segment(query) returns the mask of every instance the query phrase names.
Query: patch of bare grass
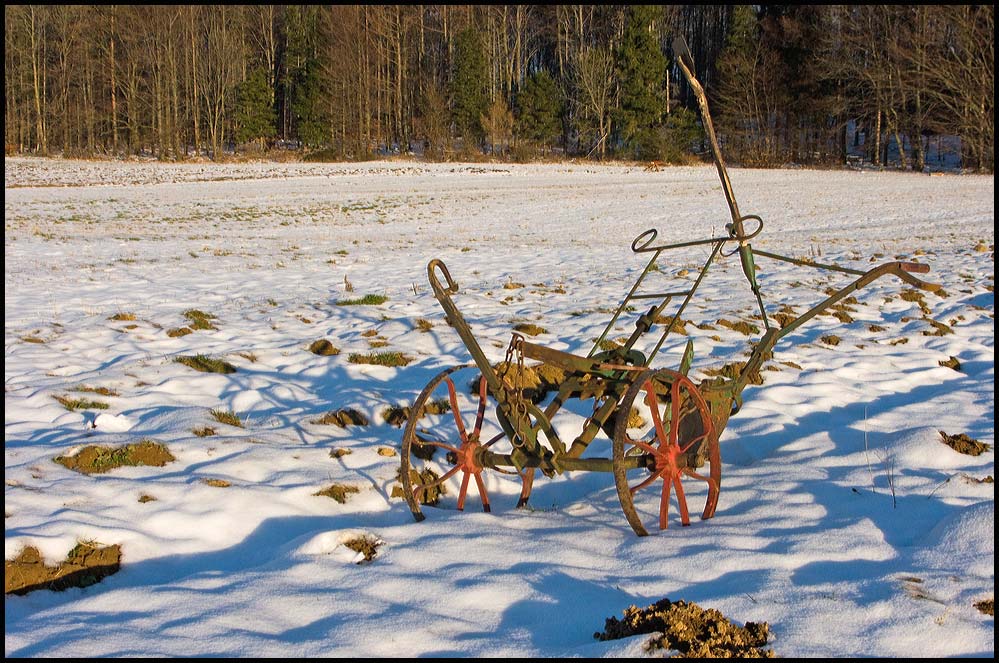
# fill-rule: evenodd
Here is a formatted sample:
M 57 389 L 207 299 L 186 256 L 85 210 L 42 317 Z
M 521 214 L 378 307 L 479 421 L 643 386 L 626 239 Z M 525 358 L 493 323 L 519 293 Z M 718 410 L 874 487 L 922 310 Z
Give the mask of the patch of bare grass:
M 402 353 L 395 351 L 389 351 L 385 352 L 364 354 L 358 353 L 351 353 L 348 357 L 348 362 L 356 364 L 366 364 L 393 367 L 402 367 L 407 365 L 413 360 Z
M 205 355 L 200 354 L 193 356 L 179 356 L 173 360 L 200 372 L 207 372 L 225 374 L 235 373 L 237 371 L 236 367 L 226 361 L 209 357 Z
M 111 388 L 105 387 L 93 387 L 85 385 L 74 387 L 72 391 L 86 393 L 93 393 L 108 397 L 115 397 L 119 395 L 117 391 Z
M 183 316 L 188 319 L 190 328 L 196 330 L 215 330 L 219 329 L 210 321 L 217 319 L 216 316 L 197 309 L 190 309 L 183 312 Z
M 388 301 L 388 296 L 377 294 L 369 294 L 362 297 L 353 299 L 347 299 L 337 300 L 336 303 L 339 306 L 368 305 L 380 305 Z
M 109 405 L 103 402 L 84 398 L 71 398 L 67 396 L 55 395 L 52 397 L 67 409 L 71 411 L 93 409 L 108 409 Z
M 144 440 L 137 443 L 116 447 L 92 445 L 85 447 L 73 456 L 58 456 L 52 460 L 71 470 L 86 474 L 101 474 L 125 466 L 148 466 L 161 467 L 176 460 L 165 445 L 152 440 Z
M 210 414 L 217 422 L 236 427 L 243 428 L 243 424 L 239 416 L 231 410 L 211 409 Z

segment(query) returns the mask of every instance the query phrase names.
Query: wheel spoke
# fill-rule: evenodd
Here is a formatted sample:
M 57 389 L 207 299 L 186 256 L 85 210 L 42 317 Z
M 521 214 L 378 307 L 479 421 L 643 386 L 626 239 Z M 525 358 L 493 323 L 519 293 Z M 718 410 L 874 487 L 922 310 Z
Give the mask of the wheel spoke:
M 467 490 L 470 476 L 470 472 L 463 470 L 463 477 L 458 497 L 457 510 L 462 511 L 464 508 L 464 504 L 467 493 Z
M 479 403 L 473 432 L 473 436 L 477 437 L 481 429 L 487 404 L 487 383 L 484 377 L 480 377 L 479 384 Z
M 691 439 L 689 443 L 679 448 L 680 452 L 684 453 L 690 449 L 696 444 L 707 438 L 709 434 L 705 433 L 694 437 Z
M 654 456 L 658 454 L 660 451 L 653 447 L 648 443 L 642 440 L 635 440 L 629 437 L 627 441 L 636 448 L 642 449 L 645 452 Z M 630 455 L 630 450 L 625 455 Z
M 501 432 L 482 445 L 484 448 L 488 448 L 500 440 L 505 438 L 507 435 L 503 432 Z
M 447 386 L 449 399 L 452 413 L 454 417 L 462 442 L 464 443 L 468 441 L 468 439 L 458 406 L 457 401 L 457 396 L 453 382 L 448 376 L 445 380 Z
M 440 485 L 460 470 L 462 466 L 454 466 L 443 475 L 429 484 L 421 484 L 414 486 L 413 491 L 415 495 L 429 489 Z
M 474 474 L 476 483 L 483 506 L 483 511 L 489 513 L 491 510 L 488 494 L 481 476 L 481 471 L 474 472 Z
M 458 448 L 446 443 L 435 440 L 430 440 L 415 436 L 420 441 L 418 446 L 431 446 L 441 448 L 456 454 L 459 453 Z
M 650 485 L 663 474 L 666 470 L 665 468 L 654 472 L 648 477 L 638 484 L 630 488 L 631 493 L 633 494 L 640 490 L 645 488 Z
M 667 437 L 663 430 L 663 426 L 658 406 L 658 400 L 655 394 L 654 387 L 651 380 L 645 382 L 644 388 L 646 392 L 646 402 L 651 411 L 651 414 L 656 432 L 656 436 L 661 446 L 666 443 Z
M 659 508 L 659 530 L 668 529 L 668 516 L 670 492 L 671 482 L 664 479 L 661 494 Z
M 669 445 L 672 449 L 677 447 L 677 440 L 680 422 L 680 387 L 681 383 L 678 379 L 671 387 L 671 423 L 669 437 Z
M 672 478 L 676 493 L 679 510 L 680 511 L 681 521 L 684 526 L 689 526 L 690 522 L 687 504 L 679 473 L 675 473 Z

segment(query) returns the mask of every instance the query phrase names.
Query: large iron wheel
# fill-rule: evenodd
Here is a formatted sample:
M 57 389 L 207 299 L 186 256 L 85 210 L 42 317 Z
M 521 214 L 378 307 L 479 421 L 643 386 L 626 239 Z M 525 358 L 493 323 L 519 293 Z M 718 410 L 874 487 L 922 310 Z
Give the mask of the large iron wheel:
M 421 506 L 463 510 L 473 480 L 484 511 L 491 512 L 491 504 L 483 477 L 482 453 L 507 439 L 502 427 L 496 420 L 496 400 L 488 394 L 487 384 L 471 363 L 445 370 L 431 380 L 412 406 L 402 440 L 400 477 L 404 496 L 416 521 L 425 520 Z M 519 505 L 526 504 L 533 480 L 533 470 L 520 475 L 522 488 Z M 515 471 L 491 467 L 494 472 L 517 475 Z M 476 391 L 470 398 L 465 391 L 471 381 Z
M 675 492 L 681 523 L 685 526 L 690 524 L 684 480 L 693 479 L 706 485 L 705 505 L 701 517 L 706 520 L 714 515 L 720 491 L 721 467 L 718 439 L 707 404 L 697 388 L 684 374 L 668 369 L 643 371 L 632 383 L 618 407 L 613 440 L 613 473 L 620 502 L 630 525 L 639 536 L 648 536 L 647 525 L 657 524 L 659 529 L 667 529 L 671 491 Z M 636 423 L 633 412 L 643 420 Z

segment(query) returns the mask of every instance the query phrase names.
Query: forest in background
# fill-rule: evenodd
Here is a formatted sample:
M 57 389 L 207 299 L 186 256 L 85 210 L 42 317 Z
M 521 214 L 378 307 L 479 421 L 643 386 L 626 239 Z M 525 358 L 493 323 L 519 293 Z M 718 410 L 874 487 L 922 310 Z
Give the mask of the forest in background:
M 695 104 L 668 46 L 676 34 L 686 38 L 705 86 L 727 159 L 745 165 L 844 164 L 861 149 L 864 162 L 923 171 L 931 145 L 953 149 L 962 169 L 989 172 L 994 168 L 994 6 L 957 5 L 717 5 L 156 5 L 9 5 L 5 7 L 5 153 L 80 157 L 145 155 L 167 160 L 289 153 L 312 160 L 356 160 L 410 152 L 429 159 L 607 158 L 684 162 L 705 148 Z

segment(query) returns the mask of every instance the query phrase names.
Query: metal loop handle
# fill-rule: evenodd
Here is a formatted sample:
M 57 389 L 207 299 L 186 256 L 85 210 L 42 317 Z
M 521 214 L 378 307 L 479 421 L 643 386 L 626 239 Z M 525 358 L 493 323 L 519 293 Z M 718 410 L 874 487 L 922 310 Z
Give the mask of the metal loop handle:
M 728 230 L 731 237 L 742 242 L 755 238 L 762 230 L 764 225 L 762 219 L 758 215 L 752 214 L 750 215 L 742 216 L 739 220 L 738 224 L 727 224 L 726 227 Z M 758 224 L 757 228 L 752 233 L 745 233 L 741 236 L 737 236 L 737 227 L 741 227 L 742 223 L 748 220 L 755 220 Z
M 458 289 L 458 285 L 452 278 L 445 264 L 439 259 L 432 259 L 428 264 L 428 278 L 435 292 L 442 292 L 449 295 L 457 293 Z M 440 270 L 447 284 L 447 288 L 442 288 L 439 279 L 435 273 L 435 269 Z
M 648 248 L 657 237 L 658 233 L 656 229 L 650 229 L 638 235 L 632 243 L 631 248 L 633 252 L 638 253 L 653 250 Z M 644 242 L 642 240 L 647 237 Z

